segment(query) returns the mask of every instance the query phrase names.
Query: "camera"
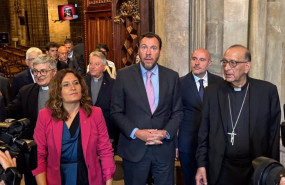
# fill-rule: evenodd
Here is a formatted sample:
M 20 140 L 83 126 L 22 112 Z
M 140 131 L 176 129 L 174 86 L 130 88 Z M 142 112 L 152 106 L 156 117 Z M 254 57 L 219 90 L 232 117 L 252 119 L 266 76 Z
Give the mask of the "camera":
M 281 177 L 285 177 L 285 169 L 282 164 L 281 164 L 277 161 L 269 158 L 263 157 L 259 157 L 255 159 L 252 162 L 254 169 L 253 178 L 252 180 L 253 184 L 251 185 L 279 185 L 279 184 Z M 285 121 L 281 123 L 281 133 L 282 145 L 285 146 Z M 285 106 L 284 104 L 283 110 L 285 116 Z
M 23 131 L 25 131 L 28 127 L 29 129 L 30 122 L 28 119 L 24 118 L 23 119 L 17 120 L 13 120 L 10 122 L 0 122 L 0 150 L 4 152 L 4 151 L 8 150 L 9 151 L 12 158 L 16 158 L 17 168 L 18 172 L 21 174 L 28 172 L 36 168 L 37 166 L 37 147 L 36 143 L 32 140 L 26 140 L 21 138 Z M 4 171 L 1 165 L 0 168 L 0 180 L 4 179 L 2 178 Z

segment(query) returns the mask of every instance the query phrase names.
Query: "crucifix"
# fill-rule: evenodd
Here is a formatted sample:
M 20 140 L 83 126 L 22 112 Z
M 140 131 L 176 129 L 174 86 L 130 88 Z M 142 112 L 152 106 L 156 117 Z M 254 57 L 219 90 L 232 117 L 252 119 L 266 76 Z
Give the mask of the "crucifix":
M 231 133 L 226 133 L 229 134 L 231 137 L 231 141 L 233 147 L 234 144 L 234 139 L 235 135 L 236 135 L 238 134 L 234 133 L 234 129 Z

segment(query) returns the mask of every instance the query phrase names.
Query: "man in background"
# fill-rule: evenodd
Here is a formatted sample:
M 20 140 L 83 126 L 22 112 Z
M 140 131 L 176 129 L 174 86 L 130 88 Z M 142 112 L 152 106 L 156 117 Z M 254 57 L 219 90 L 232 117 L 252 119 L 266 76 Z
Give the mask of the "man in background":
M 68 57 L 68 52 L 66 47 L 64 46 L 60 46 L 58 50 L 58 56 L 59 54 L 58 61 L 60 62 L 64 62 L 69 68 L 73 68 L 74 69 L 81 74 L 81 72 L 82 74 L 81 69 L 77 63 L 77 61 L 76 60 L 72 60 L 69 58 Z
M 117 137 L 118 134 L 116 126 L 111 122 L 110 117 L 111 100 L 113 85 L 115 80 L 111 78 L 107 75 L 104 73 L 106 65 L 106 59 L 105 55 L 100 52 L 96 51 L 94 51 L 90 54 L 89 58 L 90 74 L 89 73 L 86 77 L 85 75 L 85 80 L 88 86 L 89 92 L 89 96 L 91 97 L 92 101 L 92 105 L 97 106 L 101 108 L 106 122 L 107 127 L 110 140 L 114 148 L 115 149 L 116 149 L 115 144 L 114 142 Z
M 204 88 L 213 84 L 224 80 L 220 77 L 215 75 L 207 71 L 208 67 L 212 64 L 210 53 L 205 49 L 198 49 L 193 52 L 190 60 L 190 64 L 191 72 L 185 76 L 180 78 L 182 95 L 182 100 L 184 115 L 179 127 L 178 143 L 180 162 L 183 170 L 185 182 L 186 185 L 191 185 L 195 184 L 195 176 L 197 169 L 197 165 L 195 156 L 198 143 L 198 133 L 200 125 L 201 120 L 202 108 L 203 96 Z
M 12 84 L 12 98 L 13 100 L 18 93 L 21 87 L 28 84 L 35 83 L 34 77 L 32 73 L 33 65 L 34 60 L 40 55 L 42 54 L 42 52 L 39 48 L 33 47 L 32 47 L 28 49 L 26 53 L 26 63 L 29 68 L 17 74 L 13 77 Z
M 6 107 L 7 106 L 11 99 L 10 100 L 11 96 L 10 98 L 11 95 L 10 92 L 11 94 L 10 89 L 10 84 L 9 79 L 4 77 L 0 76 L 0 96 L 3 96 L 3 103 Z
M 57 69 L 58 71 L 62 69 L 68 68 L 68 65 L 67 64 L 63 62 L 58 60 L 59 55 L 58 52 L 59 45 L 57 43 L 53 42 L 49 42 L 46 47 L 46 54 L 50 56 L 54 59 L 55 59 L 57 65 Z
M 78 64 L 81 69 L 82 73 L 82 75 L 85 75 L 86 71 L 86 69 L 84 61 L 85 57 L 84 50 L 84 45 L 82 37 L 78 37 L 77 39 L 77 43 L 74 47 L 73 52 L 73 58 L 76 58 Z

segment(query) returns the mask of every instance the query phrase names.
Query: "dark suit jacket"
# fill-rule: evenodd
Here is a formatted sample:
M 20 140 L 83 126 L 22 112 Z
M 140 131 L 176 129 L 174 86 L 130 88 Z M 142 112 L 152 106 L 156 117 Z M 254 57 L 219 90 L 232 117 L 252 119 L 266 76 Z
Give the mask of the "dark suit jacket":
M 75 56 L 74 55 L 71 59 L 69 58 L 68 57 L 68 62 L 67 63 L 69 68 L 75 69 L 75 70 L 81 74 L 82 74 L 82 71 L 79 65 Z
M 5 121 L 6 117 L 6 112 L 4 104 L 4 100 L 3 96 L 0 96 L 0 122 L 1 122 Z
M 199 131 L 198 146 L 196 155 L 198 167 L 207 167 L 207 176 L 209 184 L 215 184 L 218 178 L 221 168 L 221 166 L 227 143 L 227 116 L 229 116 L 229 112 L 227 96 L 227 81 L 207 88 L 204 95 L 202 119 L 201 126 Z M 252 160 L 259 156 L 263 156 L 279 160 L 280 126 L 280 115 L 281 115 L 279 98 L 276 86 L 268 82 L 254 79 L 248 77 L 249 87 L 249 118 L 250 156 Z
M 190 151 L 195 152 L 197 147 L 198 141 L 198 131 L 200 126 L 202 110 L 202 103 L 192 72 L 191 72 L 185 76 L 180 78 L 181 85 L 182 99 L 184 115 L 179 127 L 178 144 L 179 151 L 186 153 L 189 153 Z M 208 87 L 218 82 L 222 82 L 223 78 L 208 72 Z
M 32 76 L 30 72 L 30 69 L 27 69 L 17 74 L 13 77 L 12 84 L 12 99 L 14 99 L 18 93 L 21 87 L 22 87 L 28 84 L 34 83 Z
M 57 71 L 60 71 L 62 69 L 68 68 L 68 65 L 64 62 L 62 62 L 58 60 L 57 63 Z
M 11 99 L 10 94 L 11 94 L 10 90 L 10 86 L 9 79 L 8 79 L 4 77 L 0 76 L 0 90 L 3 96 L 3 102 L 6 107 L 10 101 L 10 97 Z
M 23 138 L 28 139 L 33 139 L 33 134 L 37 119 L 38 113 L 38 103 L 39 85 L 35 83 L 34 84 L 30 84 L 25 86 L 21 88 L 15 99 L 6 107 L 7 112 L 7 116 L 10 118 L 19 119 L 23 118 L 27 118 L 30 120 L 30 124 L 31 126 L 28 130 L 24 132 L 23 137 Z
M 101 87 L 99 91 L 98 97 L 96 102 L 95 102 L 94 106 L 100 107 L 102 110 L 105 120 L 108 129 L 109 137 L 112 139 L 114 139 L 115 129 L 113 125 L 110 120 L 110 113 L 111 101 L 112 91 L 115 80 L 105 75 L 103 75 L 103 79 Z M 92 77 L 89 73 L 88 75 L 84 77 L 86 82 L 88 86 L 88 92 L 90 97 L 92 98 L 91 89 L 91 83 Z
M 169 162 L 170 160 L 174 160 L 175 152 L 175 147 L 173 137 L 177 134 L 178 127 L 183 115 L 179 78 L 177 73 L 165 67 L 158 65 L 159 77 L 159 102 L 154 114 L 152 114 L 150 108 L 140 68 L 140 64 L 135 64 L 119 71 L 114 85 L 112 97 L 111 110 L 111 118 L 121 131 L 118 146 L 118 153 L 122 158 L 132 162 L 137 162 L 141 160 L 145 154 L 147 147 L 152 147 L 152 153 L 158 161 L 165 162 Z M 165 139 L 162 145 L 150 146 L 146 146 L 144 142 L 137 138 L 133 140 L 130 136 L 134 128 L 145 129 L 162 129 L 167 131 L 170 135 L 170 139 Z
M 84 43 L 78 43 L 75 47 L 74 45 L 73 54 L 72 58 L 76 58 L 78 64 L 81 69 L 83 75 L 84 74 L 86 73 L 86 69 L 84 61 L 85 56 L 84 55 Z

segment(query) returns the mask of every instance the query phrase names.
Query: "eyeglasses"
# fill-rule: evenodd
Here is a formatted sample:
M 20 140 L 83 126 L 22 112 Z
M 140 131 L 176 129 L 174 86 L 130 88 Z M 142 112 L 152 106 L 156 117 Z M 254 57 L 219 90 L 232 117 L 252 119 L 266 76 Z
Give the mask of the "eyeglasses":
M 225 67 L 227 63 L 228 63 L 231 68 L 235 68 L 239 63 L 246 63 L 249 61 L 241 61 L 229 60 L 229 61 L 225 59 L 221 59 L 223 60 L 220 60 L 221 65 L 224 67 Z
M 35 69 L 32 70 L 33 75 L 37 76 L 38 74 L 39 73 L 44 76 L 47 75 L 48 72 L 53 70 L 54 69 L 48 70 L 43 69 L 39 71 Z

